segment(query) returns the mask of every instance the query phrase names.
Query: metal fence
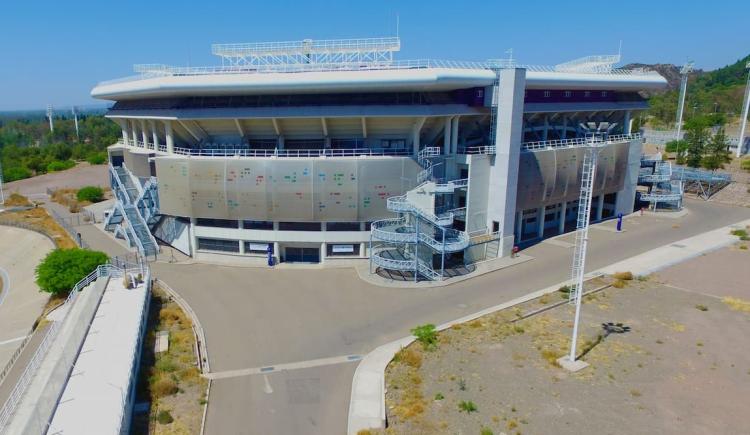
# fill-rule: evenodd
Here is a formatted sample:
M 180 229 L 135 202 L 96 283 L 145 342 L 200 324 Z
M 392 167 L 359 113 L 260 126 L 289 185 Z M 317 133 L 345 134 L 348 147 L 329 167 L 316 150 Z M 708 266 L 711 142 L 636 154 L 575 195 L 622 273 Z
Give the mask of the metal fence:
M 77 214 L 66 217 L 63 217 L 52 209 L 47 209 L 50 215 L 71 237 L 79 247 L 88 249 L 89 245 L 83 240 L 79 232 L 73 227 L 82 225 L 82 221 L 87 224 L 85 216 L 83 219 Z

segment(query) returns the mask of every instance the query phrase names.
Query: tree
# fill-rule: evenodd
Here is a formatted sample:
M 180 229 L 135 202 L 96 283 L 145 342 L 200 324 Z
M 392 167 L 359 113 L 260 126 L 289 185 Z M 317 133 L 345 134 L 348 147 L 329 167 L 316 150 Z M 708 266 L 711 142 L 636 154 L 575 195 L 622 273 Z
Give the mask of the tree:
M 699 167 L 701 165 L 705 151 L 705 148 L 710 136 L 706 119 L 704 118 L 694 118 L 687 122 L 686 123 L 686 127 L 685 140 L 688 144 L 687 151 L 687 155 L 685 161 L 688 166 L 695 168 Z
M 706 146 L 706 155 L 703 159 L 702 163 L 705 168 L 711 170 L 722 169 L 725 163 L 729 163 L 730 159 L 728 149 L 728 143 L 725 132 L 723 127 L 721 127 Z
M 83 249 L 55 249 L 46 256 L 36 268 L 36 282 L 42 291 L 55 294 L 63 294 L 69 292 L 77 282 L 84 278 L 98 266 L 108 261 L 108 256 L 102 252 Z

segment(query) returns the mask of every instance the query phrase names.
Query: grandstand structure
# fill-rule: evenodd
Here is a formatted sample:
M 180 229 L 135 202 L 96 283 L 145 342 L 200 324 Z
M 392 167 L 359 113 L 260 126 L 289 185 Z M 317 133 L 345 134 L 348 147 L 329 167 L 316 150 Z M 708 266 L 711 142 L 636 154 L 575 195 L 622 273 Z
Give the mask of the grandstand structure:
M 552 66 L 521 65 L 510 59 L 477 61 L 398 60 L 399 37 L 365 39 L 319 40 L 213 45 L 212 50 L 222 64 L 208 67 L 177 67 L 158 64 L 136 65 L 136 76 L 99 83 L 92 91 L 92 97 L 115 101 L 107 116 L 122 127 L 122 139 L 109 148 L 112 186 L 118 200 L 105 225 L 143 254 L 157 254 L 160 244 L 168 244 L 199 260 L 265 264 L 270 260 L 327 264 L 369 260 L 373 272 L 387 271 L 407 279 L 442 280 L 464 266 L 510 254 L 513 247 L 575 229 L 583 158 L 594 140 L 599 153 L 591 210 L 594 221 L 633 211 L 641 161 L 641 136 L 631 131 L 631 118 L 648 106 L 638 91 L 666 87 L 666 80 L 653 71 L 616 69 L 619 56 L 591 56 Z

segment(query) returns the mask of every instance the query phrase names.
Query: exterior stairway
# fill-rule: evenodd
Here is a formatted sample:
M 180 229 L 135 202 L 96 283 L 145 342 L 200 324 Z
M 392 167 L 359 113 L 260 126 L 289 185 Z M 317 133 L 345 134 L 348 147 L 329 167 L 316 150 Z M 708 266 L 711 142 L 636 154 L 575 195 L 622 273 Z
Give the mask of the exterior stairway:
M 639 192 L 638 197 L 640 201 L 647 202 L 656 209 L 659 203 L 672 205 L 679 209 L 681 208 L 683 195 L 683 190 L 682 183 L 678 180 L 672 180 L 673 174 L 671 163 L 666 161 L 662 161 L 661 153 L 654 155 L 644 155 L 641 159 L 641 167 L 638 179 L 638 184 L 649 187 L 647 192 Z
M 148 226 L 158 221 L 158 193 L 156 180 L 152 177 L 143 183 L 132 175 L 124 165 L 115 167 L 110 165 L 109 169 L 112 188 L 116 198 L 115 204 L 104 223 L 105 229 L 114 232 L 117 237 L 121 237 L 127 241 L 129 246 L 136 249 L 142 255 L 147 257 L 156 255 L 159 251 L 159 247 Z

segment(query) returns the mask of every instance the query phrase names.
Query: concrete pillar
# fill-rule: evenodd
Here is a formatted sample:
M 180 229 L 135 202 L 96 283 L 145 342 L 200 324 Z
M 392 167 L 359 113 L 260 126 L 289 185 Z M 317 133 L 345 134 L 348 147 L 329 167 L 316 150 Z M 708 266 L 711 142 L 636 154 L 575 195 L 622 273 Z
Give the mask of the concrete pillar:
M 361 258 L 365 258 L 367 257 L 366 248 L 367 247 L 367 243 L 363 242 L 364 243 L 360 243 L 360 256 Z M 366 229 L 366 222 L 360 222 L 360 231 L 365 233 Z
M 136 122 L 132 119 L 130 122 L 131 129 L 130 134 L 131 132 L 132 142 L 133 140 L 132 146 L 137 146 L 138 141 L 137 130 Z
M 196 224 L 197 219 L 191 216 L 190 221 L 190 238 L 191 242 L 190 251 L 192 257 L 195 258 L 197 247 Z
M 561 136 L 562 139 L 566 139 L 567 135 L 567 130 L 568 120 L 567 116 L 563 116 L 563 128 Z
M 325 137 L 324 140 L 324 148 L 326 149 L 330 149 L 331 147 L 331 138 L 329 137 Z
M 147 132 L 146 122 L 147 121 L 142 119 L 141 121 L 140 119 L 141 132 L 141 136 L 144 148 L 148 149 L 149 147 Z
M 172 126 L 172 121 L 164 121 L 166 142 L 167 153 L 172 154 L 174 153 L 174 142 Z
M 284 148 L 284 136 L 279 134 L 277 142 L 277 147 L 279 150 L 283 150 Z
M 416 156 L 419 152 L 421 144 L 420 141 L 421 129 L 426 121 L 426 117 L 421 117 L 416 120 L 412 128 L 412 137 L 413 155 Z
M 451 133 L 452 117 L 449 116 L 445 118 L 444 129 L 443 155 L 446 155 L 450 153 L 451 136 L 452 137 Z
M 451 129 L 451 146 L 450 153 L 455 154 L 457 153 L 458 143 L 458 133 L 459 120 L 460 116 L 454 116 L 452 120 Z
M 559 234 L 561 234 L 565 232 L 566 213 L 567 211 L 567 201 L 563 201 L 560 206 L 560 216 L 558 224 L 559 225 L 558 230 Z
M 245 253 L 245 244 L 243 240 L 239 240 L 239 254 L 244 255 Z
M 327 253 L 326 248 L 326 244 L 324 241 L 320 246 L 320 262 L 323 263 L 325 262 L 326 254 Z
M 549 118 L 546 114 L 544 117 L 544 126 L 542 138 L 543 141 L 547 141 L 548 140 L 549 122 Z
M 597 198 L 596 221 L 602 221 L 604 202 L 604 194 L 600 194 Z
M 124 144 L 124 145 L 128 146 L 129 144 L 128 130 L 127 121 L 126 121 L 121 125 L 122 131 L 122 136 Z
M 546 206 L 542 206 L 537 209 L 537 221 L 538 225 L 537 232 L 537 238 L 543 238 L 544 236 L 544 231 L 546 211 Z
M 512 236 L 516 214 L 516 203 L 520 152 L 523 129 L 523 111 L 526 69 L 521 68 L 501 69 L 499 78 L 498 113 L 496 117 L 495 138 L 496 156 L 492 165 L 490 174 L 488 198 L 492 198 L 488 205 L 488 220 L 487 224 L 490 228 L 493 220 L 499 222 L 503 240 L 500 256 L 509 255 L 513 246 Z
M 156 123 L 153 121 L 149 121 L 150 127 L 151 127 L 153 143 L 153 150 L 158 151 L 159 144 L 159 140 L 157 132 Z
M 631 117 L 632 117 L 631 111 L 627 110 L 625 113 L 623 129 L 623 133 L 627 135 L 631 134 L 632 128 L 632 121 Z
M 524 211 L 520 210 L 516 213 L 516 222 L 517 224 L 515 230 L 515 244 L 518 244 L 521 240 L 522 236 L 523 216 L 523 212 Z

